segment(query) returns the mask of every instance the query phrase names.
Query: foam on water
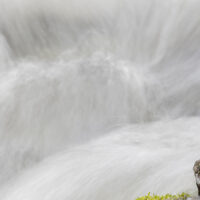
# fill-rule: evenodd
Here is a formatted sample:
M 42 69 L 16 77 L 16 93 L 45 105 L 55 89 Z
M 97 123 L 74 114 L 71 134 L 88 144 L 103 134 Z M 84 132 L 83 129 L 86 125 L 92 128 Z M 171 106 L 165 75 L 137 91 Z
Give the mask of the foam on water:
M 16 0 L 11 2 L 0 0 L 0 162 L 0 190 L 1 198 L 6 200 L 45 199 L 50 200 L 81 199 L 90 200 L 115 199 L 119 200 L 131 199 L 148 192 L 160 193 L 169 192 L 189 192 L 194 193 L 196 189 L 192 172 L 193 163 L 198 157 L 199 146 L 200 82 L 200 36 L 199 17 L 200 4 L 199 0 L 171 0 L 167 1 L 155 0 L 110 0 L 56 1 Z

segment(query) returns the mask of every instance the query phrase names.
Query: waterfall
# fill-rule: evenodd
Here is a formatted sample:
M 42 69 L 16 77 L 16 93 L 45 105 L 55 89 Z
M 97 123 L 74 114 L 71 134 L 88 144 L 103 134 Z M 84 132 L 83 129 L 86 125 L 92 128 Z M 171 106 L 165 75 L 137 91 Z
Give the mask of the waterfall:
M 43 0 L 0 0 L 0 187 L 1 200 L 132 200 L 149 192 L 161 194 L 166 193 L 188 192 L 192 194 L 197 193 L 192 169 L 195 160 L 199 159 L 200 103 L 200 14 L 200 2 L 196 0 L 96 0 Z

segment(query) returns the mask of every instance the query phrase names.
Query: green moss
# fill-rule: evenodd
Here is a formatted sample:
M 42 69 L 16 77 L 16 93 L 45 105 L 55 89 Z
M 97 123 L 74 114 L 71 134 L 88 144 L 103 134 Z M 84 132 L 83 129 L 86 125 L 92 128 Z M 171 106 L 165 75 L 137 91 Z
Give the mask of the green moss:
M 186 200 L 189 196 L 190 198 L 190 195 L 186 193 L 183 193 L 175 195 L 168 194 L 160 196 L 161 195 L 154 195 L 156 194 L 151 195 L 149 192 L 146 196 L 139 197 L 135 200 Z

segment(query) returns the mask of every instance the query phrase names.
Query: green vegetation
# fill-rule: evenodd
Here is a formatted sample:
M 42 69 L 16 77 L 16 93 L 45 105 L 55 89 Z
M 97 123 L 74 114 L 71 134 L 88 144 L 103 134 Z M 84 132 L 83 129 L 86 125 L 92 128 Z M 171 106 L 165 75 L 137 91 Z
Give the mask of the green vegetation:
M 186 200 L 189 196 L 190 198 L 190 195 L 186 193 L 183 193 L 175 195 L 168 194 L 160 196 L 161 195 L 154 195 L 156 194 L 151 195 L 149 192 L 148 195 L 140 197 L 139 197 L 135 200 Z

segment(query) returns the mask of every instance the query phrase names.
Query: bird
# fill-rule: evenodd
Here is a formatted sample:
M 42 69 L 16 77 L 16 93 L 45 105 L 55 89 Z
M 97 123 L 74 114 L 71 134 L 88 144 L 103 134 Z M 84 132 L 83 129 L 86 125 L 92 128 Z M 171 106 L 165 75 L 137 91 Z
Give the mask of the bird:
M 198 190 L 198 196 L 200 196 L 200 160 L 197 160 L 194 164 L 193 169 L 196 181 L 196 183 Z

